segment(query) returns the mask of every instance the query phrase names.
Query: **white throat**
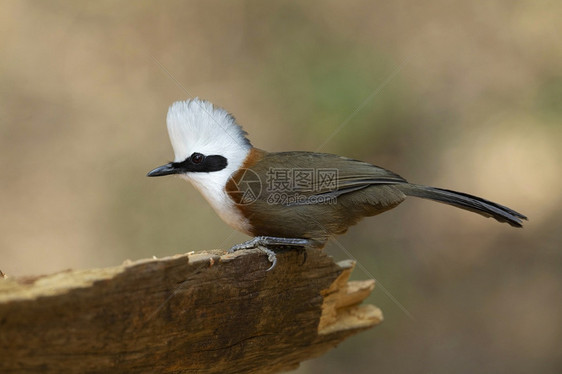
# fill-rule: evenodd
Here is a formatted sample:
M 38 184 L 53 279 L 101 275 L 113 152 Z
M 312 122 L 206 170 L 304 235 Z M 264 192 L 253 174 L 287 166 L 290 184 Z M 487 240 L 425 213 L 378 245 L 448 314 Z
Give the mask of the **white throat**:
M 249 228 L 250 228 L 249 221 L 241 213 L 233 201 L 227 193 L 225 188 L 232 174 L 238 170 L 242 166 L 243 162 L 231 164 L 229 160 L 229 164 L 227 168 L 217 172 L 205 173 L 195 173 L 179 175 L 184 179 L 190 182 L 196 187 L 217 213 L 227 224 L 235 229 L 250 235 Z

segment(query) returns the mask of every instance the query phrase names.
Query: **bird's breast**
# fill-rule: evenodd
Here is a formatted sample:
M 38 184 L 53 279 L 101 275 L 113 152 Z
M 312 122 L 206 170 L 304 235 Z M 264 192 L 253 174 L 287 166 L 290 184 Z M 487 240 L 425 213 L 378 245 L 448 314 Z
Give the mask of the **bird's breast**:
M 203 196 L 223 221 L 233 228 L 237 230 L 250 235 L 251 231 L 249 221 L 237 207 L 235 203 L 226 191 L 225 187 L 226 183 L 222 178 L 215 178 L 211 179 L 201 173 L 201 175 L 192 175 L 187 178 Z

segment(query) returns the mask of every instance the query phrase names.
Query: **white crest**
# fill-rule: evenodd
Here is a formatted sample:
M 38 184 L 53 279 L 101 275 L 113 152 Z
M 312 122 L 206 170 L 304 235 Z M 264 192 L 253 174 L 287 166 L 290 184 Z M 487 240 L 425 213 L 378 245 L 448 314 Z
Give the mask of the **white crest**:
M 209 102 L 196 98 L 191 100 L 174 102 L 170 107 L 167 116 L 167 124 L 170 140 L 174 150 L 176 162 L 181 162 L 195 152 L 207 155 L 222 155 L 228 159 L 229 163 L 232 161 L 229 156 L 238 156 L 243 155 L 242 162 L 251 146 L 245 132 L 236 122 L 233 116 L 221 108 L 215 106 Z
M 236 122 L 233 116 L 221 108 L 215 106 L 209 102 L 196 98 L 191 100 L 174 102 L 170 107 L 167 116 L 167 124 L 170 140 L 174 150 L 175 162 L 183 161 L 195 152 L 205 155 L 221 155 L 227 159 L 227 167 L 223 170 L 212 172 L 196 172 L 179 175 L 183 178 L 191 182 L 203 195 L 223 220 L 236 229 L 247 232 L 248 224 L 247 220 L 243 218 L 226 192 L 225 187 L 231 175 L 239 169 L 243 164 L 252 147 L 251 143 L 246 137 L 246 133 Z

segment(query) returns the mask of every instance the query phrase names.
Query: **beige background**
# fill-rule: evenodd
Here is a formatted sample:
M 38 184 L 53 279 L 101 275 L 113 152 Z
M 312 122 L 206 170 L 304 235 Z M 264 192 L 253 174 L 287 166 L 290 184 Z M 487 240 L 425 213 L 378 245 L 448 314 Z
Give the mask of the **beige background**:
M 232 112 L 258 147 L 270 150 L 320 150 L 369 161 L 397 172 L 412 181 L 469 192 L 503 203 L 531 217 L 522 231 L 440 204 L 412 199 L 391 212 L 362 222 L 325 249 L 336 258 L 348 258 L 347 250 L 413 315 L 413 321 L 379 288 L 369 301 L 383 307 L 386 319 L 382 326 L 349 340 L 325 356 L 304 364 L 298 373 L 392 373 L 559 372 L 562 368 L 562 317 L 561 193 L 562 93 L 561 2 L 549 1 L 499 1 L 477 2 L 432 0 L 383 2 L 361 1 L 283 2 L 232 1 L 140 2 L 0 1 L 0 269 L 11 276 L 116 265 L 127 259 L 170 255 L 199 249 L 225 248 L 248 238 L 224 225 L 194 188 L 175 178 L 148 179 L 145 172 L 173 158 L 164 123 L 169 103 L 195 95 L 210 100 Z M 357 268 L 356 278 L 370 277 Z

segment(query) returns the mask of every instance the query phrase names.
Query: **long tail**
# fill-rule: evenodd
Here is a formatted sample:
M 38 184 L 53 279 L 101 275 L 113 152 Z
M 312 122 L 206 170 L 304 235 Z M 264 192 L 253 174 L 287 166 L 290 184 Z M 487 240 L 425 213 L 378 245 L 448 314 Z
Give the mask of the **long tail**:
M 445 189 L 413 184 L 407 184 L 394 185 L 408 196 L 413 196 L 431 200 L 451 205 L 463 209 L 474 212 L 487 217 L 492 217 L 500 222 L 505 222 L 515 227 L 522 227 L 522 220 L 527 220 L 527 217 L 507 207 L 484 199 L 479 197 L 468 194 Z

